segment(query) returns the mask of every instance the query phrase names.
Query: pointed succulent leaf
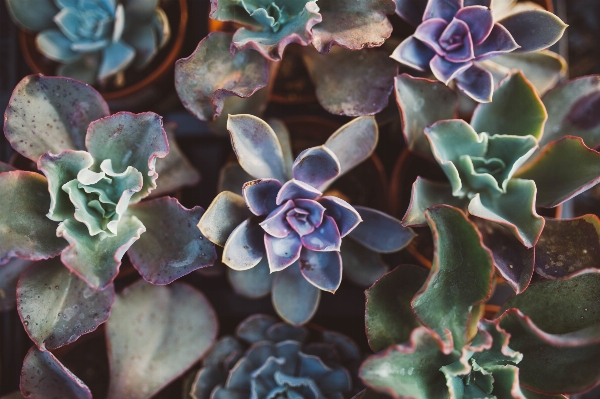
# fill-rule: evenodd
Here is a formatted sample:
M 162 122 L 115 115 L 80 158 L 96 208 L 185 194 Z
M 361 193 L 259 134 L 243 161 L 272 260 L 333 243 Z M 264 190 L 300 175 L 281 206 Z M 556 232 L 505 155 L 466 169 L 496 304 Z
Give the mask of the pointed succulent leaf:
M 411 229 L 403 226 L 400 221 L 378 210 L 360 206 L 355 207 L 363 221 L 353 230 L 349 234 L 352 238 L 371 250 L 381 253 L 389 253 L 398 251 L 407 246 L 415 235 Z
M 111 116 L 95 121 L 90 124 L 86 138 L 86 146 L 89 152 L 94 158 L 97 166 L 105 160 L 110 159 L 115 173 L 121 173 L 131 166 L 143 174 L 143 185 L 142 190 L 134 194 L 131 198 L 132 203 L 137 202 L 148 195 L 156 186 L 157 175 L 155 168 L 156 159 L 165 157 L 169 151 L 168 140 L 162 124 L 162 117 L 152 112 L 136 114 L 125 112 L 120 112 Z
M 383 50 L 369 50 L 351 51 L 335 46 L 327 56 L 322 55 L 313 50 L 307 49 L 303 52 L 303 59 L 312 80 L 316 87 L 316 95 L 319 102 L 328 112 L 338 115 L 353 116 L 373 115 L 383 110 L 388 103 L 388 98 L 393 88 L 394 77 L 397 73 L 397 65 Z
M 496 88 L 493 95 L 493 101 L 485 104 L 479 104 L 475 110 L 470 124 L 478 133 L 485 132 L 491 136 L 496 135 L 508 135 L 525 136 L 530 135 L 539 140 L 542 136 L 547 114 L 542 102 L 536 93 L 534 88 L 525 78 L 522 73 L 518 72 L 511 75 Z
M 567 136 L 546 146 L 542 152 L 526 166 L 517 172 L 516 177 L 533 180 L 537 189 L 536 205 L 544 207 L 554 207 L 597 184 L 600 180 L 600 153 L 589 148 L 585 145 L 581 137 Z
M 198 227 L 204 236 L 216 245 L 224 246 L 229 236 L 238 225 L 253 215 L 248 209 L 242 196 L 228 191 L 224 191 L 216 196 L 198 223 Z
M 12 19 L 20 28 L 31 31 L 36 32 L 46 29 L 55 27 L 53 18 L 59 11 L 54 2 L 50 1 L 26 0 L 28 1 L 8 0 L 6 4 L 9 13 Z M 30 12 L 33 8 L 37 11 L 34 13 Z
M 266 86 L 268 78 L 268 63 L 260 54 L 250 50 L 237 51 L 233 56 L 229 51 L 232 35 L 220 32 L 213 32 L 201 41 L 195 51 L 188 57 L 177 61 L 175 65 L 175 86 L 178 94 L 185 108 L 200 120 L 207 121 L 213 120 L 221 114 L 225 99 L 231 96 L 246 98 L 251 96 L 258 90 Z
M 126 31 L 123 35 L 123 40 L 127 43 L 132 46 L 135 52 L 135 57 L 133 63 L 133 67 L 141 69 L 148 65 L 151 60 L 155 57 L 158 52 L 157 40 L 155 31 L 155 27 L 152 20 L 142 23 L 134 29 Z
M 141 399 L 149 398 L 184 372 L 202 357 L 215 342 L 218 328 L 214 311 L 204 296 L 194 288 L 180 283 L 175 283 L 167 287 L 152 285 L 140 280 L 127 288 L 117 296 L 109 319 L 106 326 L 107 341 L 109 350 L 110 382 L 107 398 L 112 399 L 122 398 Z
M 440 370 L 442 366 L 448 365 L 460 359 L 460 353 L 453 350 L 431 330 L 424 327 L 420 327 L 412 331 L 409 343 L 389 347 L 386 351 L 371 356 L 362 364 L 359 375 L 367 387 L 396 398 L 410 397 L 416 399 L 444 398 L 449 399 L 448 388 Z
M 596 215 L 587 215 L 572 219 L 547 219 L 544 229 L 536 246 L 535 267 L 537 272 L 547 278 L 561 278 L 587 268 L 598 268 L 598 257 L 600 253 L 600 221 Z
M 372 287 L 365 291 L 366 299 L 365 322 L 366 332 L 370 347 L 373 351 L 378 352 L 392 345 L 406 342 L 410 339 L 411 331 L 422 325 L 415 316 L 411 306 L 411 301 L 414 296 L 421 288 L 427 279 L 428 271 L 422 267 L 411 265 L 401 265 L 375 282 Z
M 547 394 L 571 393 L 582 392 L 596 385 L 600 372 L 600 366 L 597 361 L 600 351 L 600 304 L 590 292 L 597 292 L 600 288 L 600 273 L 596 270 L 587 270 L 565 279 L 542 281 L 532 285 L 524 292 L 509 299 L 501 311 L 507 310 L 500 317 L 500 326 L 510 334 L 510 348 L 523 354 L 523 359 L 519 364 L 521 384 L 533 390 Z M 555 373 L 558 369 L 571 371 L 568 375 Z
M 122 40 L 114 41 L 102 50 L 102 59 L 98 73 L 98 81 L 102 83 L 111 77 L 125 70 L 134 61 L 135 55 L 135 49 L 131 46 Z
M 61 253 L 61 260 L 67 267 L 81 278 L 90 286 L 96 289 L 104 289 L 112 282 L 118 273 L 122 258 L 131 245 L 140 238 L 140 236 L 146 229 L 140 220 L 134 216 L 123 216 L 118 225 L 118 235 L 101 239 L 100 235 L 90 236 L 88 227 L 72 218 L 68 219 L 61 223 L 56 231 L 56 235 L 67 240 L 70 245 Z
M 16 151 L 35 162 L 40 156 L 49 151 L 56 154 L 66 149 L 85 150 L 85 135 L 90 122 L 109 115 L 108 106 L 100 94 L 90 86 L 78 81 L 62 77 L 47 77 L 40 75 L 31 75 L 22 79 L 14 90 L 5 114 L 4 132 L 8 140 Z
M 468 203 L 468 199 L 456 197 L 452 195 L 452 186 L 447 183 L 439 183 L 418 177 L 413 185 L 411 193 L 411 198 L 409 206 L 402 220 L 403 226 L 424 226 L 428 223 L 425 217 L 425 211 L 430 207 L 441 204 L 451 205 L 460 209 L 466 209 Z
M 64 33 L 57 29 L 46 29 L 36 35 L 35 40 L 36 47 L 41 54 L 52 61 L 59 63 L 72 63 L 78 61 L 82 55 L 71 48 L 73 43 Z
M 543 10 L 529 10 L 510 15 L 498 22 L 506 28 L 520 47 L 516 52 L 532 52 L 545 49 L 556 43 L 562 36 L 567 26 L 562 20 L 550 12 Z
M 4 265 L 0 265 L 0 313 L 14 308 L 16 303 L 16 289 L 18 281 L 23 271 L 29 267 L 34 262 L 28 260 L 17 258 L 12 258 Z
M 342 275 L 342 259 L 339 251 L 314 251 L 304 247 L 298 260 L 301 273 L 307 281 L 319 289 L 333 293 L 338 289 L 341 283 Z
M 472 66 L 456 77 L 456 83 L 459 90 L 472 99 L 480 103 L 492 102 L 492 96 L 494 91 L 493 78 L 490 72 L 476 65 L 472 65 Z
M 21 380 L 20 384 L 21 392 L 26 398 L 39 399 L 51 397 L 59 397 L 65 399 L 92 399 L 92 394 L 88 387 L 76 376 L 63 365 L 58 360 L 51 352 L 39 350 L 35 345 L 29 351 L 25 357 L 21 374 Z
M 203 236 L 197 227 L 198 222 L 204 213 L 203 209 L 198 206 L 191 209 L 185 209 L 175 198 L 164 197 L 153 200 L 141 202 L 130 207 L 128 213 L 138 218 L 147 230 L 132 246 L 127 253 L 133 265 L 140 273 L 144 279 L 154 284 L 165 285 L 197 269 L 213 265 L 217 257 L 216 251 L 213 244 Z
M 263 257 L 257 265 L 247 270 L 240 271 L 229 268 L 227 271 L 228 273 L 228 279 L 237 294 L 250 298 L 260 298 L 265 296 L 271 292 L 273 280 L 276 274 L 270 273 L 267 257 Z
M 345 0 L 335 0 L 327 2 L 318 3 L 322 17 L 322 22 L 313 27 L 312 44 L 320 53 L 328 53 L 334 44 L 352 50 L 359 50 L 363 48 L 380 47 L 392 32 L 392 26 L 386 15 L 395 13 L 395 2 L 390 0 L 372 0 L 357 2 Z
M 371 285 L 389 270 L 388 266 L 377 252 L 371 250 L 349 237 L 345 237 L 342 241 L 340 252 L 342 257 L 343 271 L 345 277 L 355 284 L 366 287 Z
M 58 257 L 53 259 L 37 262 L 24 272 L 17 287 L 17 296 L 18 310 L 26 332 L 35 344 L 42 350 L 55 349 L 75 341 L 82 335 L 93 331 L 108 318 L 115 294 L 112 284 L 102 291 L 96 291 L 62 265 Z
M 548 111 L 548 120 L 545 127 L 544 134 L 540 142 L 540 148 L 567 135 L 571 135 L 581 137 L 586 145 L 591 148 L 596 148 L 600 143 L 600 119 L 595 111 L 600 103 L 600 76 L 594 75 L 572 80 L 555 88 L 544 95 L 543 102 Z
M 276 273 L 273 281 L 272 296 L 272 300 L 275 310 L 280 317 L 287 322 L 293 325 L 302 325 L 308 322 L 314 315 L 318 307 L 322 291 L 307 281 L 301 273 L 299 265 L 297 262 L 285 269 Z
M 299 155 L 294 162 L 292 170 L 293 178 L 318 189 L 326 185 L 334 179 L 338 177 L 341 169 L 340 164 L 335 154 L 327 146 L 311 147 L 303 151 Z
M 282 186 L 281 182 L 275 179 L 260 179 L 258 180 L 248 181 L 242 185 L 242 192 L 245 201 L 250 211 L 257 216 L 263 216 L 268 215 L 277 208 L 276 199 L 278 193 Z
M 416 70 L 424 72 L 430 70 L 430 63 L 436 54 L 434 50 L 433 50 L 423 42 L 417 39 L 413 36 L 409 36 L 408 38 L 401 42 L 396 49 L 395 49 L 390 57 L 395 60 Z
M 67 242 L 61 238 L 56 236 L 56 231 L 58 224 L 47 218 L 46 214 L 50 208 L 51 201 L 48 192 L 48 184 L 46 178 L 37 173 L 20 171 L 0 172 L 0 226 L 0 265 L 8 262 L 11 257 L 18 257 L 33 260 L 46 259 L 57 255 L 66 247 Z
M 241 271 L 251 269 L 261 261 L 265 255 L 265 245 L 264 240 L 265 232 L 254 218 L 249 218 L 238 225 L 232 232 L 226 242 L 223 251 L 223 263 L 234 270 Z
M 282 149 L 275 133 L 271 127 L 261 119 L 251 115 L 231 115 L 228 120 L 227 127 L 230 133 L 232 145 L 241 166 L 252 176 L 257 179 L 274 178 L 284 183 L 287 179 L 285 173 L 285 168 Z

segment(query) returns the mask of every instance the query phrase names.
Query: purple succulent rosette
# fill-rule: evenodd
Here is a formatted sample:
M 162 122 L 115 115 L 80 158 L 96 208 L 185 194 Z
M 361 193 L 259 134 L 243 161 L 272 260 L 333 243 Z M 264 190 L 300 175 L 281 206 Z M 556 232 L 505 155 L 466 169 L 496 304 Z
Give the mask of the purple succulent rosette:
M 377 128 L 372 118 L 359 118 L 341 128 L 322 146 L 310 148 L 302 152 L 293 163 L 287 133 L 279 124 L 274 124 L 276 131 L 259 118 L 248 115 L 229 116 L 228 126 L 234 148 L 242 170 L 238 170 L 236 181 L 246 181 L 241 188 L 241 195 L 230 191 L 222 191 L 215 199 L 199 223 L 199 228 L 207 238 L 216 244 L 224 246 L 223 262 L 235 271 L 246 273 L 230 278 L 237 291 L 251 297 L 259 297 L 272 291 L 274 306 L 281 317 L 292 324 L 302 324 L 310 320 L 318 305 L 321 290 L 335 293 L 341 282 L 344 251 L 350 259 L 359 251 L 392 252 L 402 249 L 413 237 L 412 230 L 402 227 L 399 221 L 370 208 L 352 206 L 338 197 L 323 195 L 323 191 L 338 177 L 368 157 L 374 149 L 377 141 Z M 350 241 L 347 252 L 341 239 L 347 236 Z

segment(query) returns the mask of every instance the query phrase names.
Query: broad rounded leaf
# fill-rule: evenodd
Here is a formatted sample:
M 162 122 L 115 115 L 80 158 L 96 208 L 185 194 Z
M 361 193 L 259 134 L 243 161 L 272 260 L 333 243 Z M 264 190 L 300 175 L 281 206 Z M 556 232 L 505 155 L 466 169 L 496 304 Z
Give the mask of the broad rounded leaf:
M 236 293 L 251 298 L 260 298 L 265 296 L 272 291 L 271 290 L 273 280 L 276 274 L 271 274 L 267 258 L 263 256 L 263 259 L 255 266 L 247 270 L 239 271 L 228 268 L 228 278 Z
M 4 265 L 0 265 L 0 313 L 14 308 L 16 303 L 16 289 L 18 281 L 23 271 L 29 267 L 34 262 L 28 260 L 17 258 L 12 258 Z
M 498 22 L 506 28 L 520 47 L 516 52 L 531 52 L 545 49 L 556 43 L 562 36 L 567 26 L 556 15 L 544 10 L 529 10 L 513 14 L 499 21 Z
M 418 176 L 412 187 L 410 204 L 402 220 L 403 226 L 424 226 L 428 223 L 425 217 L 425 211 L 432 206 L 442 204 L 450 205 L 462 209 L 466 208 L 469 199 L 463 199 L 452 195 L 452 188 L 450 184 L 430 181 Z
M 42 350 L 55 349 L 75 341 L 82 335 L 93 331 L 108 318 L 115 297 L 114 288 L 112 284 L 102 291 L 97 291 L 90 287 L 62 264 L 59 258 L 37 262 L 23 273 L 17 287 L 17 301 L 19 314 L 25 329 L 32 341 Z
M 248 209 L 242 196 L 228 191 L 224 191 L 216 196 L 198 223 L 198 227 L 204 236 L 216 245 L 224 246 L 228 238 L 234 229 L 241 223 L 253 215 Z
M 219 174 L 219 178 L 217 186 L 217 192 L 229 191 L 238 195 L 243 196 L 243 185 L 255 179 L 245 171 L 237 161 L 233 161 L 228 163 L 222 167 Z
M 414 296 L 421 288 L 425 282 L 429 273 L 422 267 L 411 265 L 401 265 L 382 277 L 374 283 L 372 287 L 365 291 L 366 299 L 365 322 L 366 333 L 371 349 L 376 352 L 380 351 L 392 345 L 404 343 L 410 339 L 411 331 L 422 325 L 415 316 L 411 306 L 411 302 Z
M 476 65 L 473 65 L 468 69 L 456 77 L 456 81 L 457 87 L 466 95 L 477 102 L 482 103 L 492 102 L 492 96 L 494 91 L 493 78 L 492 74 L 488 71 Z
M 268 78 L 268 63 L 260 54 L 251 50 L 237 51 L 233 56 L 230 52 L 230 47 L 232 35 L 220 32 L 213 32 L 201 41 L 195 51 L 188 57 L 177 61 L 175 65 L 175 87 L 184 107 L 200 120 L 211 121 L 221 114 L 225 98 L 232 96 L 246 98 L 251 96 L 258 90 L 266 86 Z
M 257 221 L 250 217 L 238 225 L 233 231 L 227 240 L 223 250 L 223 263 L 235 270 L 247 270 L 257 265 L 265 256 L 264 231 Z
M 336 155 L 326 146 L 319 146 L 310 148 L 303 151 L 298 156 L 294 162 L 292 170 L 293 178 L 318 189 L 323 186 L 325 186 L 340 175 L 341 167 Z
M 287 322 L 294 325 L 302 325 L 308 322 L 314 315 L 318 307 L 320 301 L 321 291 L 313 285 L 307 281 L 301 273 L 298 261 L 283 270 L 276 272 L 273 283 L 272 294 L 272 300 L 275 310 L 280 317 Z
M 45 259 L 56 256 L 66 247 L 67 243 L 64 239 L 56 236 L 57 223 L 50 220 L 46 216 L 50 208 L 50 196 L 48 192 L 48 183 L 45 177 L 37 173 L 20 171 L 0 172 L 0 226 L 0 265 L 7 262 L 12 257 L 18 257 L 33 260 Z
M 355 284 L 361 286 L 365 287 L 369 286 L 386 273 L 389 269 L 388 265 L 384 262 L 378 253 L 367 248 L 351 238 L 347 237 L 342 240 L 340 252 L 342 257 L 343 271 L 345 277 Z
M 130 207 L 128 213 L 138 218 L 147 230 L 132 246 L 127 253 L 133 265 L 140 273 L 144 279 L 154 284 L 165 285 L 197 269 L 213 265 L 217 257 L 216 251 L 213 244 L 206 238 L 202 234 L 196 226 L 205 211 L 200 206 L 189 209 L 185 209 L 175 198 L 163 197 L 155 200 L 141 202 Z
M 141 280 L 127 288 L 117 296 L 109 319 L 106 325 L 110 371 L 110 384 L 107 399 L 148 399 L 198 361 L 210 348 L 216 339 L 218 326 L 214 311 L 204 296 L 194 288 L 180 283 L 174 283 L 169 286 L 154 286 Z
M 304 247 L 298 260 L 301 272 L 304 277 L 309 282 L 319 289 L 333 293 L 339 288 L 342 278 L 342 259 L 338 251 L 333 251 L 317 252 Z
M 415 235 L 411 229 L 403 226 L 400 221 L 384 213 L 374 209 L 360 206 L 355 207 L 363 220 L 355 229 L 350 232 L 349 236 L 368 248 L 376 252 L 383 253 L 389 253 L 398 251 L 407 246 Z
M 23 29 L 37 32 L 46 29 L 53 28 L 56 26 L 53 20 L 53 18 L 59 11 L 54 2 L 52 1 L 27 0 L 23 1 L 19 0 L 8 0 L 6 3 L 7 8 L 13 21 Z M 35 9 L 35 13 L 30 12 Z
M 47 77 L 40 75 L 31 75 L 22 79 L 15 88 L 5 113 L 4 131 L 8 140 L 16 151 L 35 162 L 40 156 L 49 151 L 56 154 L 66 149 L 72 149 L 81 150 L 85 149 L 85 137 L 88 126 L 92 121 L 109 115 L 108 106 L 100 94 L 90 86 L 81 82 L 71 79 L 62 77 Z

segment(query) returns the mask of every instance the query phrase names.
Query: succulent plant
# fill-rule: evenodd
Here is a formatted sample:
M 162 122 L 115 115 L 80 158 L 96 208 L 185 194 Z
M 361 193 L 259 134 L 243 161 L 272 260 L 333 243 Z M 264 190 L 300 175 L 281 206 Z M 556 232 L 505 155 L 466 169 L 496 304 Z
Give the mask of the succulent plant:
M 415 19 L 415 9 L 423 6 L 424 1 L 417 1 L 418 6 L 403 3 L 416 3 L 405 0 L 398 0 L 397 12 L 404 18 L 418 25 L 414 34 L 402 42 L 391 57 L 404 64 L 421 71 L 431 71 L 436 78 L 447 85 L 454 80 L 459 90 L 478 102 L 491 102 L 494 89 L 494 74 L 502 73 L 485 61 L 493 57 L 515 51 L 526 52 L 540 51 L 550 46 L 560 39 L 566 27 L 559 18 L 546 11 L 535 9 L 512 13 L 496 23 L 492 12 L 490 0 L 465 1 L 461 0 L 428 0 L 422 14 L 422 22 Z
M 353 391 L 353 382 L 352 373 L 356 373 L 361 358 L 359 350 L 355 343 L 346 336 L 330 331 L 320 332 L 320 341 L 309 341 L 307 329 L 278 322 L 271 317 L 259 314 L 248 317 L 238 325 L 234 336 L 224 336 L 215 345 L 203 361 L 201 369 L 196 373 L 189 395 L 195 399 L 251 397 L 268 397 L 343 398 Z
M 165 13 L 158 5 L 158 0 L 46 0 L 33 2 L 29 1 L 7 0 L 7 5 L 13 19 L 21 28 L 39 33 L 36 37 L 36 44 L 39 51 L 48 58 L 59 63 L 57 75 L 75 78 L 90 84 L 104 84 L 110 78 L 124 71 L 132 64 L 139 68 L 146 66 L 169 40 L 170 34 L 169 22 Z M 36 8 L 36 17 L 32 17 L 31 6 Z
M 224 247 L 222 261 L 235 271 L 254 271 L 249 275 L 235 279 L 238 292 L 253 293 L 249 296 L 261 296 L 271 291 L 269 272 L 276 274 L 272 281 L 273 301 L 276 310 L 283 319 L 294 324 L 303 324 L 312 317 L 318 304 L 321 290 L 334 293 L 340 285 L 342 276 L 342 259 L 346 251 L 351 258 L 356 252 L 394 252 L 406 246 L 413 237 L 412 231 L 402 227 L 398 221 L 381 212 L 365 207 L 354 207 L 336 196 L 323 195 L 323 191 L 338 177 L 371 155 L 377 141 L 377 128 L 372 118 L 359 118 L 342 127 L 322 146 L 310 148 L 304 151 L 292 162 L 290 140 L 286 129 L 278 123 L 275 130 L 259 118 L 248 115 L 229 116 L 228 126 L 233 146 L 244 176 L 255 179 L 233 189 L 242 191 L 242 195 L 229 191 L 223 191 L 216 197 L 199 223 L 199 228 L 210 241 Z M 345 250 L 341 241 L 345 235 L 352 239 L 350 247 L 365 248 Z M 256 284 L 262 287 L 257 293 Z

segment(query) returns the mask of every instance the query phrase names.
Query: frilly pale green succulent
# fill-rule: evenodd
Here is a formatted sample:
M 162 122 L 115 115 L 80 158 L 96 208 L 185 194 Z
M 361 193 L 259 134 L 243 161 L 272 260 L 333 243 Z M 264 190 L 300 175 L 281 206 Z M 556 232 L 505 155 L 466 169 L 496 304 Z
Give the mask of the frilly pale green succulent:
M 342 399 L 353 391 L 353 378 L 361 359 L 359 349 L 351 339 L 338 333 L 327 331 L 322 332 L 318 341 L 309 340 L 309 331 L 302 327 L 294 327 L 264 315 L 253 315 L 241 322 L 234 336 L 225 336 L 218 341 L 203 361 L 202 367 L 195 376 L 189 395 L 194 399 L 253 397 L 260 398 L 316 398 Z
M 39 51 L 48 58 L 59 63 L 57 75 L 75 78 L 90 84 L 103 84 L 110 78 L 124 71 L 131 65 L 141 68 L 147 65 L 168 41 L 170 36 L 170 28 L 166 14 L 158 5 L 158 0 L 57 0 L 29 1 L 7 0 L 7 5 L 13 19 L 21 28 L 39 33 L 36 37 L 36 44 Z M 36 10 L 32 14 L 32 7 Z

